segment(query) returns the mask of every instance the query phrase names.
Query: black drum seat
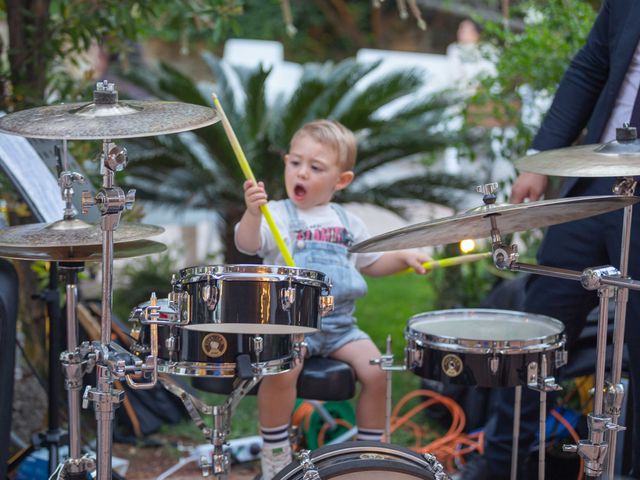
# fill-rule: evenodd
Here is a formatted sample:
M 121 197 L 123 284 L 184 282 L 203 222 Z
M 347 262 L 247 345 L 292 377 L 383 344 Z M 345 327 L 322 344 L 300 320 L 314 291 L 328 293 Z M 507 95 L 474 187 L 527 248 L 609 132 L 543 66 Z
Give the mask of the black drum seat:
M 297 383 L 297 398 L 326 401 L 338 401 L 351 399 L 355 394 L 355 374 L 352 368 L 344 362 L 324 357 L 312 357 L 305 360 L 304 366 Z M 233 378 L 193 377 L 192 382 L 193 388 L 211 393 L 228 394 L 232 391 Z M 257 386 L 249 393 L 256 394 Z

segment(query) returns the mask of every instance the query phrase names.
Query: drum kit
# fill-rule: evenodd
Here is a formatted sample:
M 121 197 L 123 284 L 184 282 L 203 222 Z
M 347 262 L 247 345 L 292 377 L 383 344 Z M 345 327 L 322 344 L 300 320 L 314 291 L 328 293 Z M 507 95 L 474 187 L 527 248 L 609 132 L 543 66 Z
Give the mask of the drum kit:
M 203 473 L 226 479 L 231 461 L 224 447 L 230 428 L 230 418 L 240 399 L 264 377 L 290 370 L 302 350 L 302 336 L 320 329 L 321 317 L 333 309 L 330 280 L 324 273 L 295 267 L 260 265 L 214 265 L 185 268 L 171 279 L 172 290 L 167 299 L 152 298 L 131 311 L 133 345 L 126 349 L 111 342 L 113 259 L 161 252 L 165 245 L 147 239 L 162 232 L 161 227 L 120 224 L 122 211 L 133 206 L 135 191 L 125 192 L 115 185 L 115 173 L 127 167 L 127 150 L 112 140 L 180 132 L 212 125 L 220 118 L 215 109 L 176 102 L 119 101 L 114 84 L 98 82 L 92 103 L 41 107 L 10 114 L 0 119 L 0 132 L 34 138 L 59 139 L 64 142 L 65 166 L 59 180 L 66 206 L 61 222 L 13 227 L 0 231 L 0 257 L 58 262 L 67 279 L 67 350 L 61 356 L 69 402 L 69 457 L 62 465 L 60 478 L 84 478 L 94 469 L 97 480 L 111 480 L 112 425 L 116 408 L 123 400 L 124 391 L 114 388 L 114 382 L 124 380 L 132 389 L 152 389 L 158 382 L 181 399 L 193 419 L 213 445 L 211 458 L 200 461 Z M 614 195 L 547 200 L 518 205 L 496 205 L 495 184 L 482 186 L 484 205 L 472 211 L 386 233 L 351 247 L 354 252 L 381 251 L 453 243 L 466 238 L 491 237 L 493 261 L 498 268 L 580 281 L 585 288 L 600 292 L 600 314 L 594 410 L 589 416 L 589 439 L 567 448 L 583 457 L 587 476 L 601 475 L 605 465 L 613 472 L 613 457 L 606 454 L 615 447 L 615 431 L 625 428 L 617 424 L 624 395 L 620 377 L 627 289 L 640 289 L 640 283 L 626 276 L 632 207 L 640 198 L 634 196 L 634 175 L 640 175 L 640 149 L 636 141 L 623 136 L 629 129 L 623 128 L 618 141 L 602 146 L 577 147 L 538 154 L 518 165 L 527 170 L 554 175 L 621 177 Z M 497 310 L 452 310 L 418 314 L 409 320 L 406 328 L 407 354 L 402 368 L 419 376 L 451 383 L 497 387 L 529 387 L 541 392 L 541 417 L 546 408 L 546 393 L 558 388 L 553 376 L 566 361 L 565 342 L 561 321 L 539 315 Z M 518 262 L 517 247 L 503 243 L 501 235 L 593 216 L 625 208 L 620 271 L 612 267 L 588 268 L 581 272 Z M 393 471 L 393 478 L 442 480 L 448 477 L 435 457 L 376 442 L 359 442 L 326 447 L 306 453 L 277 475 L 278 480 L 385 478 Z M 100 225 L 91 225 L 78 220 L 72 204 L 73 184 L 83 177 L 66 169 L 67 140 L 102 139 L 101 166 L 102 186 L 95 195 L 83 191 L 82 210 L 96 207 L 100 213 Z M 86 261 L 102 261 L 102 296 L 100 340 L 78 344 L 76 323 L 77 275 Z M 190 394 L 168 375 L 234 379 L 234 389 L 223 406 L 210 407 Z M 81 455 L 79 413 L 83 375 L 96 368 L 96 385 L 87 387 L 82 396 L 84 408 L 93 403 L 97 425 L 96 458 Z M 617 295 L 613 372 L 605 390 L 604 367 L 608 298 Z M 374 361 L 389 372 L 395 369 L 391 354 Z M 213 424 L 207 427 L 200 414 L 212 415 Z M 575 159 L 574 168 L 564 166 L 565 158 Z

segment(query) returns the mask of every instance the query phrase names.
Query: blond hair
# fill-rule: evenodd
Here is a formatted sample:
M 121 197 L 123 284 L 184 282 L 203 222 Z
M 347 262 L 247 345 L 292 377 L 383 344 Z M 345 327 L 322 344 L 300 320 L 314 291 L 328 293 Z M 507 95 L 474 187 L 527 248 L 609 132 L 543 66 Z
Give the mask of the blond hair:
M 355 136 L 353 132 L 337 121 L 324 119 L 321 119 L 304 124 L 293 136 L 291 140 L 291 144 L 296 140 L 302 136 L 307 135 L 317 142 L 329 147 L 333 149 L 338 155 L 338 163 L 343 171 L 353 170 L 355 164 L 357 153 L 357 144 Z

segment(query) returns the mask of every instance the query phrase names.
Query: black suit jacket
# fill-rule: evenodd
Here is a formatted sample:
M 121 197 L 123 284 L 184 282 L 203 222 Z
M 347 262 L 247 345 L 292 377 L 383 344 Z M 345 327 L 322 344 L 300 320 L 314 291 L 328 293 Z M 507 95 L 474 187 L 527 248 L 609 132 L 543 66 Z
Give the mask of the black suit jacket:
M 586 126 L 585 144 L 598 143 L 610 117 L 621 86 L 640 39 L 640 0 L 605 0 L 584 46 L 575 56 L 562 79 L 550 108 L 533 142 L 533 149 L 545 150 L 570 146 L 575 142 Z M 565 196 L 576 183 L 577 178 L 568 178 L 560 193 Z

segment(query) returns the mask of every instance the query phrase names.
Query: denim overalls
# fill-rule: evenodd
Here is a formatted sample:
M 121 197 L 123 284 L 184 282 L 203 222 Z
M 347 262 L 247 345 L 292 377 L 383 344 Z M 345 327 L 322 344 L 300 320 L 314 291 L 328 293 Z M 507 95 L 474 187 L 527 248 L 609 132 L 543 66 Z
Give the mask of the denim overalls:
M 320 271 L 327 275 L 331 283 L 331 293 L 334 298 L 334 309 L 331 314 L 322 318 L 322 326 L 321 331 L 305 337 L 310 355 L 318 355 L 327 356 L 347 343 L 361 339 L 368 339 L 369 336 L 357 328 L 353 313 L 355 309 L 355 300 L 367 294 L 367 285 L 364 279 L 349 259 L 348 247 L 343 244 L 317 240 L 299 239 L 298 232 L 307 230 L 307 225 L 299 218 L 296 208 L 290 200 L 285 200 L 286 208 L 289 219 L 293 258 L 297 267 Z M 331 203 L 330 205 L 335 211 L 343 226 L 347 230 L 346 235 L 351 237 L 347 215 L 341 206 Z M 347 245 L 351 244 L 352 240 L 347 238 Z

